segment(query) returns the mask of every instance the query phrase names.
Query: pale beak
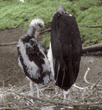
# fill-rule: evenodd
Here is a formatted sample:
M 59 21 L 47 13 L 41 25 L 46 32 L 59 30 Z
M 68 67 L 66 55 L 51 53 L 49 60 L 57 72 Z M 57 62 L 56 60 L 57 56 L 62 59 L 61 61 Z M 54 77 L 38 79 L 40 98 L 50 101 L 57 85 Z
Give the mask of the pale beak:
M 36 30 L 35 35 L 36 40 L 39 35 L 39 32 L 37 31 Z

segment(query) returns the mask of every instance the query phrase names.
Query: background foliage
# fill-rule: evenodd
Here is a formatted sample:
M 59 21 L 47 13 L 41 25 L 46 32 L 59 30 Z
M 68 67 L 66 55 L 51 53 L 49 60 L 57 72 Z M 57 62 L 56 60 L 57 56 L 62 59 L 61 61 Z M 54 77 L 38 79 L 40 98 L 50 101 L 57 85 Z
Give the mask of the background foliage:
M 102 25 L 102 0 L 55 0 L 25 0 L 25 2 L 21 2 L 18 0 L 0 0 L 0 29 L 4 29 L 3 30 L 7 29 L 20 27 L 24 27 L 24 29 L 25 33 L 27 29 L 31 20 L 38 17 L 44 20 L 45 24 L 45 28 L 46 28 L 50 27 L 51 21 L 54 14 L 58 5 L 64 5 L 66 9 L 67 12 L 73 14 L 76 19 L 80 32 L 80 34 L 82 39 L 82 43 L 86 42 L 86 46 L 91 45 L 102 42 L 102 34 L 98 33 L 102 30 L 101 28 L 87 28 L 86 25 L 95 25 L 97 24 Z M 49 44 L 50 40 L 49 33 L 45 33 L 44 37 L 43 38 L 43 42 L 47 47 Z M 88 40 L 91 38 L 91 41 Z

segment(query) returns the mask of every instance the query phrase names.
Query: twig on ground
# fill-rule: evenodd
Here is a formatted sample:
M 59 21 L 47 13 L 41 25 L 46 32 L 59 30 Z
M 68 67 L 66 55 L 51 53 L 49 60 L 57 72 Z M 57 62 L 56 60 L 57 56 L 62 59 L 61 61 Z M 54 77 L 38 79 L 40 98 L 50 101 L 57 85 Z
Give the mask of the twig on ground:
M 1 43 L 0 46 L 6 46 L 11 45 L 15 45 L 19 42 L 12 42 L 10 43 Z M 40 33 L 41 34 L 51 30 L 51 28 L 49 28 L 45 30 Z
M 89 82 L 88 82 L 86 78 L 87 75 L 90 70 L 90 68 L 87 68 L 87 72 L 86 70 L 84 77 L 85 82 L 89 84 L 94 84 Z
M 14 109 L 18 109 L 18 108 L 18 107 L 0 107 L 0 110 L 4 110 L 9 109 L 10 110 Z M 35 107 L 33 106 L 35 105 L 29 105 L 31 106 L 19 107 L 19 110 L 20 108 L 21 110 L 24 109 L 34 107 L 35 108 L 36 109 L 40 107 Z
M 102 28 L 102 26 L 97 24 L 95 25 L 88 25 L 85 27 L 94 28 Z
M 17 92 L 17 93 L 22 91 L 25 87 L 28 87 L 28 85 L 24 85 L 24 86 L 20 88 Z
M 86 89 L 90 86 L 85 87 L 81 87 L 77 86 L 74 82 L 73 86 L 79 89 L 84 90 L 82 89 Z
M 57 105 L 58 106 L 62 106 L 60 107 L 67 106 L 68 108 L 69 104 L 61 103 L 56 102 L 43 99 L 42 99 L 35 97 L 27 96 L 27 98 L 28 98 L 41 101 L 44 102 Z
M 83 45 L 82 43 L 82 47 L 84 47 L 86 45 L 86 41 Z M 92 39 L 92 37 L 89 39 L 88 40 L 90 43 Z
M 1 43 L 0 46 L 4 46 L 13 45 L 17 44 L 19 42 L 12 42 L 10 43 Z
M 25 88 L 27 88 L 27 85 L 24 86 L 20 88 L 15 88 L 14 86 L 10 85 L 9 85 L 8 89 L 6 86 L 5 88 L 3 83 L 3 86 L 0 90 L 0 96 L 5 95 L 4 99 L 4 101 L 1 102 L 0 103 L 0 110 L 7 109 L 11 110 L 12 109 L 21 109 L 19 110 L 24 109 L 24 110 L 27 109 L 32 109 L 36 110 L 36 108 L 39 109 L 43 106 L 45 105 L 48 106 L 53 105 L 60 108 L 68 108 L 72 109 L 76 106 L 92 106 L 96 105 L 97 106 L 101 104 L 102 104 L 102 100 L 101 100 L 100 96 L 102 96 L 102 88 L 98 82 L 102 83 L 101 81 L 100 81 L 102 77 L 100 78 L 99 78 L 95 84 L 90 85 L 86 87 L 80 87 L 76 86 L 76 84 L 75 83 L 71 89 L 72 89 L 72 99 L 73 99 L 68 105 L 67 101 L 70 101 L 66 99 L 66 103 L 62 103 L 64 99 L 62 97 L 62 90 L 58 91 L 57 89 L 57 92 L 59 93 L 55 94 L 55 89 L 54 87 L 54 91 L 49 91 L 50 88 L 51 90 L 51 85 L 43 88 L 41 90 L 40 88 L 40 93 L 41 97 L 40 99 L 36 97 L 32 97 L 28 95 L 29 91 L 30 90 Z M 12 97 L 13 95 L 13 99 L 9 100 L 5 100 L 6 97 L 7 99 L 7 96 L 10 96 L 10 93 Z M 34 104 L 29 100 L 33 99 L 34 100 Z M 85 77 L 89 74 L 87 73 Z M 96 87 L 94 90 L 93 88 L 96 86 Z M 4 102 L 7 104 L 5 106 Z M 41 95 L 42 92 L 43 95 Z M 71 107 L 71 108 L 69 107 L 70 105 Z
M 101 76 L 97 81 L 96 83 L 91 86 L 91 89 L 93 89 L 102 78 Z

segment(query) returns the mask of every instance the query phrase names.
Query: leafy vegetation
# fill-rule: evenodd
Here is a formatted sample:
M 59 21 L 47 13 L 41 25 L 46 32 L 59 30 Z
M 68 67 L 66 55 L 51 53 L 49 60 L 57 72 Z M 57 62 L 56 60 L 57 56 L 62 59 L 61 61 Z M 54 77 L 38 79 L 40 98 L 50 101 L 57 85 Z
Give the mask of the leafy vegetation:
M 25 2 L 24 3 L 19 1 L 20 0 L 0 0 L 0 29 L 4 29 L 2 30 L 19 27 L 24 27 L 24 31 L 26 31 L 32 19 L 40 17 L 38 18 L 40 18 L 44 20 L 45 24 L 45 28 L 47 28 L 50 26 L 52 18 L 55 12 L 58 5 L 62 5 L 65 6 L 67 12 L 72 14 L 75 17 L 79 27 L 80 33 L 82 39 L 82 43 L 86 42 L 86 46 L 88 45 L 92 45 L 97 43 L 101 43 L 102 41 L 102 34 L 98 33 L 102 30 L 101 28 L 88 28 L 85 26 L 89 25 L 93 25 L 97 24 L 102 25 L 102 7 L 101 9 L 102 4 L 102 0 L 55 0 L 25 0 Z M 49 33 L 45 33 L 44 37 L 43 38 L 43 42 L 47 47 L 50 41 Z M 91 41 L 88 40 L 91 38 Z
M 49 33 L 45 33 L 43 37 L 42 43 L 47 47 L 49 46 L 50 40 L 50 34 Z

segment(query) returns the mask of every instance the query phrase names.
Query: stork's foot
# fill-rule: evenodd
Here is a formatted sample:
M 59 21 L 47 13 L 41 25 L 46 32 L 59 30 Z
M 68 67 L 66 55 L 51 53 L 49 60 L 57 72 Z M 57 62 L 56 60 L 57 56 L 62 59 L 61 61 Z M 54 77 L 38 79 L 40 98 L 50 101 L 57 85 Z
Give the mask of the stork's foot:
M 68 103 L 68 104 L 72 102 L 71 94 L 71 90 L 65 91 L 63 90 L 64 99 L 63 103 Z M 68 93 L 68 99 L 66 96 Z
M 72 101 L 69 95 L 68 98 L 64 99 L 63 102 L 64 103 L 70 104 Z
M 60 93 L 60 88 L 56 86 L 55 87 L 55 94 L 58 95 L 56 94 Z
M 71 100 L 65 99 L 64 98 L 63 103 L 65 103 L 70 104 L 71 102 Z

